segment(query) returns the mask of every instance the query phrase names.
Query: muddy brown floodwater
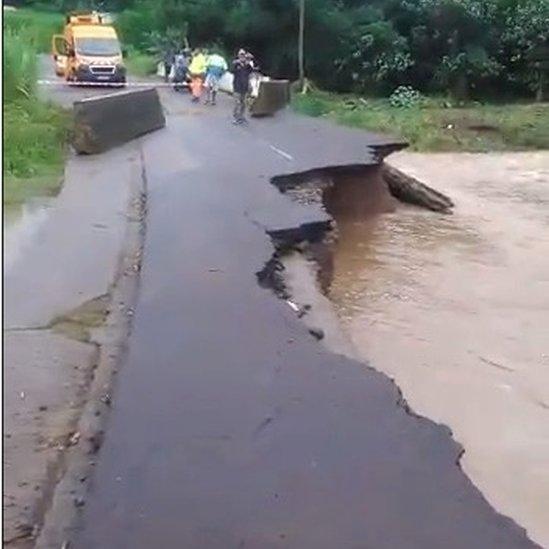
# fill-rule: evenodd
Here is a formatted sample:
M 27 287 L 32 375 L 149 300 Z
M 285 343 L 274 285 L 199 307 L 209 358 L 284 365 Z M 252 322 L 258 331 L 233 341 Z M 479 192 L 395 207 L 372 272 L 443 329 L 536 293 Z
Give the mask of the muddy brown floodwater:
M 447 216 L 401 205 L 395 211 L 357 218 L 340 208 L 335 212 L 339 233 L 334 256 L 332 283 L 328 294 L 356 351 L 375 367 L 394 378 L 414 411 L 451 427 L 455 437 L 465 448 L 462 467 L 495 508 L 523 525 L 535 541 L 549 547 L 549 153 L 540 153 L 496 155 L 417 155 L 401 152 L 390 163 L 452 197 L 456 204 L 455 214 Z

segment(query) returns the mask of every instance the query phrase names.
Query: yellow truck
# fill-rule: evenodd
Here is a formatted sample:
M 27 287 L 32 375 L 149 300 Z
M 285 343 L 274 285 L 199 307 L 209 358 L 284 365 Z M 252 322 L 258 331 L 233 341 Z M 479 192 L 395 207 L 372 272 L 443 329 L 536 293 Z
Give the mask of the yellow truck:
M 116 31 L 110 22 L 106 20 L 104 15 L 94 12 L 74 12 L 67 16 L 63 35 L 54 35 L 52 41 L 52 50 L 56 74 L 63 77 L 68 81 L 76 82 L 105 83 L 124 85 L 126 81 L 126 69 L 124 65 L 121 47 Z

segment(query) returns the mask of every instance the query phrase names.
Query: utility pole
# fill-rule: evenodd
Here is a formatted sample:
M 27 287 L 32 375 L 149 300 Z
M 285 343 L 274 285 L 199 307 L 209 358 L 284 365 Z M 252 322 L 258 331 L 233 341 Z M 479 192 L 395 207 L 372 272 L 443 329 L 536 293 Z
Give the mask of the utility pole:
M 299 0 L 299 25 L 298 48 L 298 54 L 299 76 L 299 83 L 302 94 L 306 86 L 305 85 L 304 55 L 304 34 L 305 12 L 305 0 Z

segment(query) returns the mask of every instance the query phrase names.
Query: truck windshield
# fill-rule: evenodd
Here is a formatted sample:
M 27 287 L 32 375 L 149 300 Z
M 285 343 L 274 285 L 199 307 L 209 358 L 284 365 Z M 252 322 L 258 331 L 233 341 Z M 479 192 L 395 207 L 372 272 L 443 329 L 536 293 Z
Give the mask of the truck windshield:
M 120 46 L 118 40 L 114 38 L 102 38 L 82 37 L 75 40 L 76 50 L 78 54 L 92 56 L 114 56 L 120 54 Z

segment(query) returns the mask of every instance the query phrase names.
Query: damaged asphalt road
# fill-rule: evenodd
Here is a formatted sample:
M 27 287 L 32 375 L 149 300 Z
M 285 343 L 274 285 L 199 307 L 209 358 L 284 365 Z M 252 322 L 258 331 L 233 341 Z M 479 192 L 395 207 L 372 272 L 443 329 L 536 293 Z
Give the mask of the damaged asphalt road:
M 384 143 L 380 138 L 285 113 L 272 119 L 253 120 L 248 128 L 233 128 L 228 121 L 229 105 L 224 101 L 214 110 L 189 105 L 187 97 L 166 92 L 167 128 L 142 140 L 148 189 L 148 213 L 140 292 L 127 356 L 117 378 L 108 425 L 87 498 L 81 502 L 79 527 L 72 531 L 44 531 L 41 547 L 59 547 L 58 539 L 69 539 L 76 548 L 283 548 L 315 549 L 354 548 L 533 548 L 522 528 L 493 510 L 457 465 L 461 451 L 446 428 L 411 414 L 403 404 L 397 387 L 386 377 L 364 365 L 327 352 L 283 301 L 258 285 L 256 274 L 274 254 L 270 235 L 295 238 L 318 235 L 329 223 L 326 213 L 294 203 L 269 183 L 271 177 L 341 164 L 368 164 L 375 159 L 365 146 Z

